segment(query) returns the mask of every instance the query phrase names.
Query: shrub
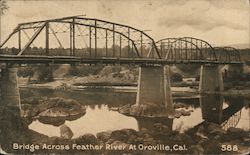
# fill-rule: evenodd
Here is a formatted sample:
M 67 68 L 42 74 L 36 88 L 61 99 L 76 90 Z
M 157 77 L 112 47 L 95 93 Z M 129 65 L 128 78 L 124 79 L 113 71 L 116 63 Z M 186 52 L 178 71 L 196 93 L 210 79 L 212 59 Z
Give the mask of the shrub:
M 171 76 L 171 81 L 174 82 L 182 82 L 183 78 L 181 74 L 177 73 L 173 73 Z

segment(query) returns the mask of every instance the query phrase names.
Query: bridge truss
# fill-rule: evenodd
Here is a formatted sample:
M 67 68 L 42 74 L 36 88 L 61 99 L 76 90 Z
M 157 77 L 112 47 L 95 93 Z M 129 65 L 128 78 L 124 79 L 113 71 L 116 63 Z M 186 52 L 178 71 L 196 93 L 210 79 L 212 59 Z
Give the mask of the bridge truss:
M 54 19 L 32 22 L 22 23 L 18 25 L 0 46 L 0 61 L 9 61 L 13 62 L 18 61 L 28 61 L 33 63 L 37 61 L 47 63 L 51 61 L 61 63 L 68 63 L 72 61 L 79 63 L 96 63 L 100 62 L 107 63 L 135 63 L 143 64 L 147 63 L 152 64 L 194 63 L 214 63 L 218 64 L 222 63 L 227 64 L 241 63 L 239 51 L 230 47 L 226 47 L 214 48 L 207 42 L 203 40 L 191 37 L 171 38 L 162 39 L 157 42 L 142 30 L 130 26 L 93 18 L 87 18 L 80 16 L 71 16 L 62 18 Z
M 218 60 L 226 62 L 235 61 L 241 61 L 240 55 L 239 51 L 235 48 L 231 47 L 216 47 L 214 48 L 218 57 Z
M 232 47 L 214 47 L 210 44 L 207 42 L 203 40 L 191 37 L 182 37 L 180 38 L 165 38 L 160 40 L 156 42 L 157 47 L 159 50 L 161 57 L 172 60 L 204 60 L 217 61 L 222 62 L 241 61 L 240 56 L 240 54 L 238 50 Z
M 96 57 L 114 57 L 137 58 L 160 58 L 157 48 L 153 39 L 143 31 L 126 25 L 111 22 L 92 18 L 84 18 L 81 16 L 72 16 L 63 18 L 48 20 L 24 23 L 19 24 L 1 45 L 2 50 L 14 35 L 17 35 L 18 48 L 14 52 L 6 54 L 21 55 L 62 55 L 67 56 Z M 41 46 L 40 50 L 37 49 Z

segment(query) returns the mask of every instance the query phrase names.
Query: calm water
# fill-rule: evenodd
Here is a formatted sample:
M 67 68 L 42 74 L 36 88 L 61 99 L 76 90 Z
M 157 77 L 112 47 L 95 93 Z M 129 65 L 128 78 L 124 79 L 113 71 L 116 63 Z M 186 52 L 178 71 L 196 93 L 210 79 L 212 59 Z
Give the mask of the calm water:
M 139 131 L 142 128 L 148 128 L 152 127 L 154 123 L 161 122 L 168 126 L 170 129 L 183 131 L 187 129 L 192 128 L 206 120 L 212 122 L 222 125 L 224 129 L 231 127 L 238 127 L 249 131 L 249 100 L 244 98 L 233 98 L 213 96 L 205 96 L 200 98 L 183 100 L 176 99 L 174 103 L 183 103 L 189 106 L 187 110 L 193 110 L 190 116 L 184 116 L 174 119 L 160 119 L 140 118 L 128 117 L 110 109 L 116 107 L 118 107 L 127 104 L 134 104 L 136 99 L 136 93 L 120 92 L 111 92 L 98 90 L 84 91 L 60 91 L 44 89 L 21 89 L 21 98 L 32 97 L 62 97 L 68 99 L 74 99 L 80 102 L 81 104 L 86 105 L 86 114 L 78 119 L 70 121 L 65 121 L 65 124 L 74 132 L 74 137 L 78 137 L 86 133 L 90 133 L 95 134 L 104 131 L 109 131 L 127 128 L 131 128 Z M 29 126 L 29 128 L 43 134 L 50 136 L 60 136 L 60 128 L 61 127 L 43 123 L 38 120 L 34 120 Z

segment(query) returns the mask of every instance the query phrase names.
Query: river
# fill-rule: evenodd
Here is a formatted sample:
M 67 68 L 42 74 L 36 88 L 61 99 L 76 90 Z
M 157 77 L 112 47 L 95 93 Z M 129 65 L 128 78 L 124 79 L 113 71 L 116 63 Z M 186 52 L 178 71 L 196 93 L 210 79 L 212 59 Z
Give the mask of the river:
M 230 127 L 237 127 L 249 131 L 249 99 L 241 97 L 220 97 L 211 95 L 209 96 L 204 96 L 197 98 L 192 98 L 184 99 L 175 98 L 173 103 L 182 103 L 186 105 L 187 110 L 192 110 L 191 115 L 187 116 L 181 116 L 180 118 L 168 119 L 154 119 L 138 118 L 126 116 L 112 109 L 128 104 L 134 104 L 136 100 L 136 92 L 117 92 L 98 89 L 94 89 L 77 91 L 67 90 L 68 91 L 45 89 L 31 89 L 23 88 L 20 90 L 21 94 L 21 98 L 36 97 L 61 97 L 67 99 L 74 99 L 86 107 L 86 115 L 71 121 L 67 120 L 64 124 L 68 126 L 73 131 L 73 138 L 76 138 L 87 133 L 96 134 L 103 131 L 111 131 L 121 129 L 130 128 L 136 130 L 149 127 L 153 123 L 161 121 L 171 129 L 183 132 L 186 130 L 193 128 L 205 120 L 219 124 L 226 130 Z M 56 136 L 60 136 L 60 127 L 52 124 L 43 123 L 38 120 L 33 120 L 29 127 L 30 129 L 51 137 Z

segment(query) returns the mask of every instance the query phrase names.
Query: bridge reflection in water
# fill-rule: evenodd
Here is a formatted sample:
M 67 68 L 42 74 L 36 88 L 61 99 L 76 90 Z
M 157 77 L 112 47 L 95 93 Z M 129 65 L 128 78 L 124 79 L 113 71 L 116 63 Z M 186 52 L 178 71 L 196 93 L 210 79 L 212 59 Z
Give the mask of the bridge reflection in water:
M 199 100 L 193 99 L 187 101 L 181 100 L 183 101 L 179 101 L 188 105 L 194 105 L 198 106 L 194 103 L 200 101 L 200 106 L 202 119 L 206 121 L 211 122 L 222 125 L 226 129 L 230 127 L 236 127 L 241 117 L 241 110 L 244 106 L 245 99 L 242 97 L 234 97 L 236 98 L 229 97 L 225 97 L 218 95 L 214 95 L 204 95 L 199 98 Z M 24 94 L 28 98 L 34 95 L 36 95 L 33 97 L 42 96 L 55 97 L 59 97 L 63 96 L 67 98 L 77 99 L 79 102 L 84 101 L 94 110 L 97 103 L 100 110 L 103 104 L 107 105 L 110 107 L 118 107 L 123 105 L 127 103 L 133 103 L 136 99 L 136 95 L 133 93 L 124 93 L 116 94 L 104 92 L 94 93 L 69 92 L 69 93 L 62 91 L 48 90 L 50 91 L 44 90 L 38 90 L 34 89 L 25 91 L 22 89 L 22 99 Z M 155 119 L 140 117 L 135 116 L 134 118 L 137 120 L 139 129 L 144 128 L 153 129 L 153 124 L 157 123 L 161 123 L 167 126 L 171 129 L 174 129 L 173 124 L 173 119 L 162 118 L 158 117 Z M 8 106 L 4 109 L 9 109 L 14 108 L 17 115 L 21 113 L 19 107 L 12 107 Z M 1 104 L 5 101 L 1 100 Z M 108 112 L 107 110 L 104 111 Z
M 201 96 L 199 100 L 200 101 L 201 115 L 203 120 L 209 122 L 215 123 L 219 125 L 224 129 L 226 130 L 231 127 L 237 127 L 238 124 L 241 118 L 241 112 L 243 107 L 245 106 L 244 101 L 244 97 L 234 97 L 236 98 L 228 97 L 224 97 L 220 95 L 204 95 L 206 96 Z M 135 117 L 138 123 L 138 127 L 140 131 L 142 129 L 144 128 L 150 130 L 154 130 L 155 128 L 155 124 L 159 123 L 168 127 L 168 129 L 173 130 L 179 127 L 173 124 L 174 119 L 164 118 L 151 118 L 139 117 Z M 190 103 L 193 104 L 195 103 Z
M 244 98 L 240 97 L 235 98 L 231 98 L 226 100 L 225 101 L 227 107 L 225 108 L 223 108 L 223 102 L 224 98 L 222 96 L 218 95 L 208 95 L 204 96 L 201 96 L 200 101 L 200 103 L 202 111 L 202 115 L 203 119 L 209 122 L 211 122 L 222 125 L 224 129 L 227 129 L 231 127 L 236 127 L 241 117 L 241 110 L 244 106 Z

